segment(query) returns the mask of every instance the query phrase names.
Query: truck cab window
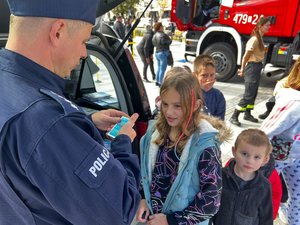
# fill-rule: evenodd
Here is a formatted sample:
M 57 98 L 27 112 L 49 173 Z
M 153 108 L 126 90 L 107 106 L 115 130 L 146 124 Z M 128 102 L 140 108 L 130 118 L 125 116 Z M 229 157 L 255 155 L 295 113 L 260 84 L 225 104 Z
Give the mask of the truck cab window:
M 193 9 L 192 5 L 193 0 L 176 0 L 176 17 L 180 19 L 181 20 L 183 24 L 188 24 L 190 23 L 190 19 L 193 13 Z
M 220 1 L 218 0 L 205 0 L 207 1 L 200 0 L 196 0 L 195 3 L 194 12 L 194 16 L 192 21 L 194 25 L 198 26 L 202 26 L 206 24 L 209 21 L 214 18 L 218 18 L 219 17 L 219 13 Z

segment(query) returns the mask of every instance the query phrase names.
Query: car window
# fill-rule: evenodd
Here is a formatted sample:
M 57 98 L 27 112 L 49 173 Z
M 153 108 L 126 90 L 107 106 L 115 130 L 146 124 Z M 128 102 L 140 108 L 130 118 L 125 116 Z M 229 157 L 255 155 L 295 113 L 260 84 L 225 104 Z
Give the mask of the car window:
M 157 11 L 150 11 L 149 13 L 149 17 L 153 19 L 154 19 L 154 21 L 158 20 L 159 16 L 159 12 Z
M 75 85 L 74 92 L 72 96 L 74 101 L 83 107 L 87 114 L 93 113 L 95 109 L 101 109 L 112 108 L 124 111 L 124 112 L 128 113 L 128 106 L 127 106 L 124 94 L 124 86 L 122 83 L 122 81 L 118 75 L 118 70 L 113 67 L 113 63 L 104 55 L 97 51 L 88 50 L 88 56 L 84 61 L 83 59 L 79 67 L 72 72 L 71 79 Z
M 87 79 L 82 80 L 80 89 L 83 94 L 83 98 L 96 103 L 102 106 L 108 106 L 114 108 L 120 109 L 119 101 L 118 101 L 115 88 L 112 81 L 110 72 L 104 63 L 101 59 L 93 55 L 89 55 L 86 60 L 86 63 L 83 72 L 84 73 L 83 77 Z

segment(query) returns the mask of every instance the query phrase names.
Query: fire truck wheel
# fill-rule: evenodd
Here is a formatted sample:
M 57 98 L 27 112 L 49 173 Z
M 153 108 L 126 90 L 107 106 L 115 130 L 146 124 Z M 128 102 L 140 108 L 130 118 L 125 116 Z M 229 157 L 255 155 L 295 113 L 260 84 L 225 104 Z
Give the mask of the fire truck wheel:
M 227 43 L 223 42 L 220 42 L 209 45 L 203 52 L 203 54 L 207 54 L 212 56 L 214 58 L 216 66 L 216 79 L 219 81 L 226 81 L 228 80 L 235 75 L 237 70 L 236 59 L 236 54 L 232 46 Z

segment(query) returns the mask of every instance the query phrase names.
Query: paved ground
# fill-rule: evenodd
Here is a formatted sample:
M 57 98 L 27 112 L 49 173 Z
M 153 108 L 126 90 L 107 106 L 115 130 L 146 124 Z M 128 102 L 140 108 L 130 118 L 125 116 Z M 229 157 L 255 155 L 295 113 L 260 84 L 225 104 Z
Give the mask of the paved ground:
M 259 123 L 253 123 L 246 121 L 242 120 L 242 114 L 240 117 L 240 122 L 242 123 L 242 127 L 238 127 L 230 124 L 228 120 L 232 114 L 235 106 L 239 100 L 242 96 L 244 89 L 243 83 L 243 79 L 236 76 L 227 82 L 216 82 L 215 87 L 221 90 L 225 96 L 226 102 L 226 109 L 225 120 L 228 126 L 232 128 L 233 132 L 233 136 L 231 140 L 227 143 L 223 143 L 221 147 L 222 155 L 222 161 L 225 162 L 232 156 L 231 151 L 231 147 L 238 134 L 244 129 L 252 127 L 259 128 L 262 122 L 262 120 L 259 121 Z M 265 103 L 272 94 L 273 90 L 277 80 L 281 78 L 280 76 L 269 78 L 263 76 L 261 80 L 260 86 L 257 97 L 255 109 L 253 111 L 253 115 L 257 116 L 265 111 Z M 183 62 L 183 48 L 180 42 L 173 41 L 171 48 L 174 58 L 175 66 L 188 65 L 192 69 L 192 62 Z M 155 83 L 150 83 L 144 82 L 152 111 L 154 108 L 154 101 L 157 96 L 159 92 L 159 88 L 155 86 Z M 142 65 L 141 61 L 137 55 L 135 55 L 135 60 L 139 69 L 140 73 L 142 73 Z M 274 223 L 274 225 L 285 225 L 278 218 Z M 149 70 L 148 77 L 151 77 Z M 131 224 L 136 225 L 136 221 Z M 138 40 L 135 41 L 138 43 Z

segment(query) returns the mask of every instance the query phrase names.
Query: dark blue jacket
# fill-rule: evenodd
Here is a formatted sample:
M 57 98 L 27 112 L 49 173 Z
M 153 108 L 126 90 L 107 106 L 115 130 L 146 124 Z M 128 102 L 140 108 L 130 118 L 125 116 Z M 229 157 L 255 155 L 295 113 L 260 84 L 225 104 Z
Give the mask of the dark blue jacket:
M 213 224 L 216 225 L 273 225 L 273 217 L 272 200 L 271 189 L 270 184 L 267 178 L 258 171 L 254 179 L 250 181 L 248 181 L 246 185 L 240 186 L 238 180 L 234 174 L 235 160 L 231 160 L 228 166 L 222 169 L 222 178 L 223 186 L 221 198 L 221 203 L 220 208 L 218 212 L 213 218 Z
M 16 53 L 3 49 L 0 53 L 0 87 L 1 91 L 0 100 L 0 191 L 0 224 L 29 224 L 48 225 L 65 224 L 92 225 L 96 224 L 103 225 L 130 224 L 135 214 L 139 201 L 138 185 L 139 181 L 139 166 L 137 156 L 131 154 L 132 149 L 130 138 L 125 135 L 120 135 L 113 141 L 110 153 L 103 146 L 103 140 L 99 131 L 81 109 L 64 98 L 63 91 L 65 80 L 30 60 Z
M 226 102 L 223 93 L 219 90 L 215 88 L 213 88 L 206 92 L 204 91 L 202 91 L 205 103 L 205 105 L 207 108 L 210 115 L 217 117 L 223 120 L 224 120 L 225 116 L 226 106 Z

